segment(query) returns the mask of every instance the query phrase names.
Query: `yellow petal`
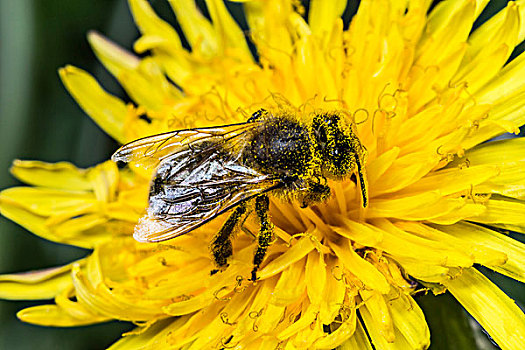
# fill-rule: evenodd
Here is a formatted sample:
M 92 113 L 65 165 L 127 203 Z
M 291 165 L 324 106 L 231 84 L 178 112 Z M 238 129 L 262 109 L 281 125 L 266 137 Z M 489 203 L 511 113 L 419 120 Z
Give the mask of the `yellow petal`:
M 31 161 L 15 160 L 10 170 L 15 177 L 24 182 L 31 185 L 57 189 L 61 189 L 77 191 L 82 191 L 91 190 L 92 186 L 87 173 L 84 169 L 79 169 L 72 164 L 67 162 L 49 163 L 38 161 Z
M 126 297 L 115 292 L 102 282 L 96 285 L 92 285 L 89 279 L 78 265 L 74 265 L 72 271 L 73 283 L 75 288 L 76 296 L 79 302 L 94 313 L 117 319 L 126 320 L 148 320 L 161 313 L 161 308 L 163 304 L 157 301 L 151 301 L 143 300 L 139 303 L 131 297 Z
M 136 56 L 130 52 L 116 44 L 107 38 L 95 31 L 89 31 L 87 37 L 89 42 L 98 58 L 104 65 L 115 77 L 119 77 L 123 71 L 130 70 L 134 70 L 138 68 L 140 61 L 139 57 Z
M 307 258 L 305 275 L 307 291 L 309 299 L 312 304 L 319 304 L 321 301 L 322 294 L 325 287 L 326 279 L 326 265 L 324 261 L 323 255 L 315 251 L 312 251 Z
M 356 329 L 353 336 L 348 339 L 336 349 L 340 350 L 371 350 L 373 349 L 362 325 L 360 320 L 357 321 Z
M 491 199 L 486 203 L 487 210 L 482 213 L 482 214 L 468 218 L 471 221 L 482 223 L 500 223 L 522 225 L 525 223 L 525 202 L 519 201 L 501 200 Z
M 223 1 L 219 0 L 206 0 L 207 7 L 210 14 L 217 38 L 221 41 L 220 45 L 223 49 L 230 50 L 235 50 L 235 53 L 247 61 L 252 61 L 252 56 L 248 47 L 244 34 L 230 14 Z
M 418 45 L 416 64 L 424 67 L 431 66 L 445 57 L 452 51 L 465 42 L 472 27 L 474 21 L 475 9 L 475 2 L 470 0 L 454 1 L 453 4 L 445 3 L 439 3 L 429 16 L 425 33 Z
M 268 303 L 279 306 L 286 306 L 296 301 L 305 292 L 306 284 L 304 273 L 305 264 L 304 260 L 296 263 L 290 266 L 280 274 L 281 276 Z
M 83 317 L 74 317 L 56 305 L 38 305 L 40 306 L 29 307 L 18 312 L 17 317 L 22 321 L 43 326 L 64 327 L 71 327 L 89 325 L 109 321 L 111 318 L 93 314 L 86 310 Z
M 349 220 L 344 220 L 344 228 L 332 227 L 334 231 L 364 246 L 368 246 L 377 248 L 390 254 L 398 261 L 405 261 L 419 264 L 423 267 L 428 265 L 437 267 L 450 265 L 453 266 L 471 266 L 473 262 L 472 258 L 445 245 L 436 242 L 432 242 L 410 234 L 398 229 L 387 220 L 383 219 L 374 223 L 374 225 L 362 224 Z
M 390 167 L 394 162 L 398 156 L 400 152 L 400 147 L 393 147 L 393 148 L 383 153 L 378 157 L 372 160 L 368 163 L 366 168 L 367 172 L 369 187 L 372 188 L 376 182 Z
M 418 280 L 422 281 L 435 283 L 439 283 L 446 279 L 449 273 L 449 269 L 445 267 L 432 264 L 419 263 L 414 261 L 414 260 L 402 257 L 396 257 L 396 262 L 398 262 L 406 272 L 408 274 Z
M 473 268 L 463 270 L 461 274 L 454 279 L 444 282 L 444 284 L 452 294 L 462 305 L 480 324 L 496 342 L 503 349 L 520 349 L 525 343 L 525 318 L 523 313 L 513 300 L 511 299 L 487 278 L 482 274 Z
M 88 38 L 95 53 L 101 61 L 119 81 L 130 96 L 136 103 L 144 107 L 149 111 L 160 111 L 167 105 L 171 105 L 180 99 L 181 93 L 166 77 L 161 67 L 157 61 L 151 57 L 147 57 L 143 59 L 139 59 L 116 45 L 106 38 L 93 32 L 91 32 Z
M 68 66 L 61 68 L 59 72 L 62 81 L 69 92 L 85 112 L 109 135 L 119 142 L 123 143 L 126 141 L 123 130 L 124 126 L 124 121 L 128 113 L 127 107 L 120 99 L 105 92 L 92 76 L 80 69 L 72 66 Z
M 342 322 L 337 329 L 324 337 L 318 340 L 314 344 L 315 348 L 320 349 L 333 349 L 337 347 L 347 340 L 347 339 L 355 337 L 354 333 L 356 329 L 357 317 L 356 309 L 352 309 L 352 310 L 348 312 L 347 319 L 342 320 Z
M 497 266 L 505 264 L 507 257 L 503 250 L 498 247 L 485 245 L 472 235 L 465 235 L 471 238 L 463 237 L 466 239 L 458 239 L 462 236 L 455 237 L 450 235 L 450 231 L 459 230 L 465 223 L 459 223 L 456 225 L 438 226 L 441 228 L 445 228 L 445 232 L 433 228 L 422 223 L 408 222 L 396 222 L 395 226 L 409 232 L 413 232 L 419 236 L 435 241 L 440 242 L 452 248 L 462 252 L 466 255 L 471 255 L 475 263 L 486 265 Z
M 377 321 L 374 314 L 369 311 L 368 308 L 363 307 L 359 309 L 359 311 L 365 325 L 367 333 L 371 340 L 372 344 L 374 344 L 375 349 L 379 349 L 404 350 L 411 349 L 411 347 L 403 336 L 397 329 L 393 329 L 388 339 L 383 336 L 379 327 L 377 327 Z
M 340 313 L 346 294 L 346 287 L 343 281 L 339 277 L 334 276 L 334 272 L 336 268 L 341 266 L 335 264 L 341 264 L 341 262 L 336 259 L 331 261 L 327 264 L 326 275 L 325 279 L 326 283 L 321 299 L 321 302 L 319 310 L 319 321 L 325 324 L 329 324 L 333 322 Z
M 314 33 L 322 37 L 330 34 L 334 25 L 334 21 L 340 18 L 344 11 L 347 5 L 347 1 L 326 1 L 314 0 L 311 1 L 308 16 L 308 23 Z
M 481 226 L 463 222 L 455 225 L 447 226 L 435 226 L 440 230 L 457 238 L 463 241 L 475 243 L 497 251 L 503 254 L 508 258 L 504 261 L 490 261 L 480 262 L 484 265 L 500 273 L 525 283 L 525 248 L 524 244 L 496 231 L 490 230 Z
M 494 51 L 485 53 L 482 55 L 477 55 L 469 64 L 462 67 L 460 69 L 452 79 L 451 82 L 452 86 L 458 86 L 465 81 L 469 87 L 469 91 L 476 92 L 487 82 L 498 73 L 507 60 L 513 50 L 508 46 L 502 43 L 502 45 L 494 49 Z
M 521 151 L 525 148 L 525 139 L 521 138 L 509 139 L 489 142 L 479 145 L 465 153 L 465 159 L 460 159 L 450 164 L 450 166 L 461 166 L 466 159 L 470 165 L 487 164 L 493 165 L 498 167 L 500 173 L 496 177 L 489 179 L 484 183 L 476 188 L 476 191 L 488 193 L 498 193 L 510 197 L 521 198 L 525 197 L 525 172 L 521 171 L 525 168 L 525 152 Z
M 492 107 L 488 118 L 480 121 L 479 123 L 479 127 L 475 128 L 469 137 L 464 140 L 461 145 L 465 149 L 469 149 L 479 144 L 505 132 L 519 134 L 519 126 L 525 123 L 525 86 L 523 86 L 521 91 L 516 94 L 511 96 L 501 95 L 506 97 Z
M 441 195 L 445 196 L 470 189 L 471 186 L 475 186 L 492 178 L 499 174 L 499 168 L 495 166 L 484 165 L 483 165 L 460 169 L 446 169 L 434 172 L 423 178 L 399 192 L 401 194 L 419 193 L 430 192 L 437 189 Z
M 8 274 L 0 275 L 0 298 L 4 299 L 21 300 L 40 300 L 53 298 L 72 285 L 70 274 L 71 264 L 64 266 L 35 271 L 31 271 L 17 274 Z
M 236 293 L 226 304 L 220 313 L 216 314 L 216 317 L 205 326 L 201 325 L 198 330 L 193 336 L 195 338 L 191 345 L 195 349 L 202 349 L 211 348 L 221 341 L 222 334 L 229 334 L 231 331 L 231 324 L 236 323 L 240 316 L 244 311 L 252 299 L 252 295 L 255 293 L 255 289 L 251 289 L 241 293 Z M 178 348 L 179 344 L 176 343 L 172 344 L 174 348 Z M 231 339 L 233 345 L 237 340 L 235 339 Z
M 175 50 L 181 48 L 181 43 L 178 35 L 171 25 L 159 18 L 155 13 L 148 2 L 144 0 L 130 0 L 129 5 L 137 25 L 143 34 L 147 36 L 154 36 L 160 38 L 161 47 L 166 50 Z M 153 48 L 152 46 L 142 47 L 137 47 L 137 42 L 135 45 L 135 49 L 140 53 L 144 52 L 145 50 Z
M 294 244 L 287 251 L 268 263 L 267 265 L 258 272 L 259 279 L 264 279 L 274 275 L 284 270 L 289 266 L 293 264 L 298 261 L 304 257 L 311 251 L 312 251 L 315 247 L 310 238 L 306 237 L 303 237 Z
M 501 46 L 502 44 L 507 46 L 512 50 L 517 43 L 520 26 L 520 19 L 519 8 L 515 2 L 509 2 L 506 8 L 493 16 L 475 30 L 469 37 L 469 47 L 465 55 L 465 61 L 469 62 L 481 52 L 485 50 Z
M 496 104 L 516 94 L 523 89 L 525 83 L 522 78 L 525 71 L 525 53 L 521 53 L 518 57 L 514 58 L 511 62 L 501 69 L 497 75 L 480 90 L 476 93 L 476 99 L 477 103 L 491 103 Z
M 301 314 L 300 318 L 289 326 L 283 331 L 278 334 L 278 338 L 282 340 L 286 339 L 305 327 L 309 327 L 315 319 L 318 311 L 315 305 L 310 304 L 306 310 Z
M 217 54 L 220 45 L 218 41 L 212 25 L 199 11 L 194 1 L 188 0 L 169 0 L 170 3 L 184 32 L 185 36 L 194 50 L 209 57 Z
M 370 328 L 374 327 L 382 339 L 391 344 L 396 338 L 394 331 L 394 326 L 388 305 L 385 300 L 384 296 L 374 291 L 361 290 L 360 294 L 365 304 L 365 307 L 361 307 L 359 310 L 370 333 Z M 366 317 L 367 311 L 373 320 L 370 324 L 370 318 Z
M 93 248 L 96 244 L 108 239 L 112 236 L 104 227 L 98 227 L 87 232 L 73 232 L 69 231 L 67 236 L 62 236 L 57 232 L 49 227 L 47 219 L 30 211 L 8 198 L 3 193 L 0 197 L 0 211 L 2 215 L 11 220 L 18 223 L 23 227 L 35 234 L 52 241 L 57 242 L 74 245 L 80 247 L 89 248 Z M 73 210 L 70 215 L 75 215 Z
M 403 336 L 412 349 L 427 349 L 430 345 L 430 331 L 422 311 L 412 297 L 408 295 L 400 294 L 399 297 L 395 297 L 389 302 L 391 314 L 396 328 Z
M 139 334 L 131 334 L 124 336 L 110 346 L 107 350 L 124 350 L 135 349 L 140 350 L 149 348 L 164 349 L 169 348 L 165 338 L 168 333 L 179 326 L 187 322 L 187 317 L 174 318 L 170 318 L 156 322 L 143 332 Z
M 382 194 L 395 192 L 417 181 L 429 172 L 439 161 L 439 157 L 437 154 L 431 155 L 425 152 L 416 152 L 396 159 L 392 165 L 383 175 L 378 178 L 375 186 L 370 188 L 370 196 L 373 197 Z
M 375 290 L 383 294 L 387 294 L 390 290 L 390 285 L 382 274 L 369 262 L 359 256 L 353 249 L 348 240 L 342 240 L 341 245 L 332 244 L 331 246 L 335 253 L 346 268 L 368 287 L 373 290 Z

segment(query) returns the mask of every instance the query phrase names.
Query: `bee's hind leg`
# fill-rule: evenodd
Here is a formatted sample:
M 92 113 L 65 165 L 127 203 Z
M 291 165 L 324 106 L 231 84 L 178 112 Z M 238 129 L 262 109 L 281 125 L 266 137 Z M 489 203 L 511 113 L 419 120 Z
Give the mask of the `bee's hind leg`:
M 272 240 L 273 234 L 273 226 L 269 219 L 269 199 L 267 195 L 262 195 L 256 198 L 255 209 L 260 222 L 260 229 L 258 237 L 258 243 L 256 251 L 254 256 L 253 263 L 253 269 L 251 273 L 251 280 L 256 282 L 257 276 L 257 271 L 263 261 L 266 254 L 267 249 L 270 244 Z
M 247 214 L 247 206 L 246 202 L 243 202 L 237 206 L 218 232 L 214 237 L 210 245 L 210 249 L 215 263 L 218 268 L 211 271 L 211 275 L 212 275 L 222 270 L 228 266 L 228 260 L 233 253 L 231 238 L 236 229 L 241 218 Z

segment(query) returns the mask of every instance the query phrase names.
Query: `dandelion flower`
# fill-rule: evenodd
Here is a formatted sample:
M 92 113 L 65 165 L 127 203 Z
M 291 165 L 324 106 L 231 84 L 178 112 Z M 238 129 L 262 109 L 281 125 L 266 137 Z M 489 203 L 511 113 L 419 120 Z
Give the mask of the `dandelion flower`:
M 489 140 L 504 132 L 516 132 L 525 122 L 525 53 L 508 62 L 514 47 L 525 38 L 525 1 L 510 2 L 506 8 L 472 32 L 472 25 L 488 1 L 443 1 L 431 9 L 429 0 L 397 1 L 362 1 L 347 30 L 341 18 L 347 2 L 312 0 L 307 11 L 297 0 L 249 1 L 243 4 L 248 31 L 241 30 L 222 0 L 206 0 L 208 19 L 191 0 L 170 0 L 190 49 L 186 48 L 176 31 L 156 15 L 146 0 L 128 0 L 141 36 L 130 53 L 95 32 L 87 36 L 98 58 L 119 81 L 134 102 L 127 104 L 107 93 L 87 72 L 69 65 L 59 71 L 64 84 L 86 113 L 117 141 L 125 143 L 141 137 L 177 129 L 239 123 L 261 107 L 275 112 L 285 108 L 306 117 L 322 111 L 336 111 L 356 125 L 356 133 L 367 149 L 368 208 L 362 208 L 356 179 L 329 182 L 333 194 L 326 202 L 305 208 L 272 197 L 270 212 L 276 235 L 254 283 L 249 280 L 255 241 L 249 234 L 237 234 L 229 267 L 219 274 L 209 275 L 214 266 L 207 244 L 225 220 L 224 215 L 184 236 L 160 243 L 137 243 L 132 237 L 135 225 L 146 209 L 151 170 L 132 166 L 119 169 L 111 160 L 85 170 L 66 163 L 51 164 L 35 161 L 14 161 L 12 174 L 31 186 L 5 189 L 0 196 L 1 214 L 47 240 L 92 249 L 90 256 L 62 267 L 0 277 L 0 296 L 9 299 L 55 299 L 53 304 L 28 307 L 17 314 L 22 321 L 47 326 L 78 326 L 113 320 L 133 321 L 138 327 L 115 343 L 110 349 L 165 348 L 176 349 L 233 348 L 237 349 L 372 348 L 422 349 L 430 345 L 430 330 L 413 294 L 424 288 L 435 293 L 450 292 L 503 349 L 520 349 L 525 343 L 525 316 L 514 302 L 475 268 L 478 264 L 525 283 L 525 246 L 504 234 L 505 229 L 525 233 L 525 139 Z M 257 226 L 247 219 L 246 230 L 257 233 Z

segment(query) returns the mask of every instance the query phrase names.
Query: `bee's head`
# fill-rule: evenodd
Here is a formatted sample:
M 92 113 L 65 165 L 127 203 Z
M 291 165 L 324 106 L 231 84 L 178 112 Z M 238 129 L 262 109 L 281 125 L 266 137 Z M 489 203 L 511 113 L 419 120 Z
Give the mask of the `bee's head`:
M 327 178 L 340 179 L 351 175 L 362 162 L 363 164 L 366 156 L 366 150 L 352 130 L 351 126 L 345 124 L 338 114 L 319 114 L 315 116 L 312 124 L 315 140 L 316 154 L 321 161 L 321 165 L 323 173 Z
M 349 176 L 355 173 L 359 176 L 359 181 L 363 196 L 363 205 L 367 206 L 367 189 L 365 172 L 364 167 L 367 153 L 365 148 L 362 144 L 350 125 L 348 125 L 342 120 L 338 114 L 332 113 L 320 114 L 315 116 L 312 125 L 312 130 L 315 141 L 315 152 L 320 161 L 321 170 L 324 176 L 334 179 L 341 179 Z

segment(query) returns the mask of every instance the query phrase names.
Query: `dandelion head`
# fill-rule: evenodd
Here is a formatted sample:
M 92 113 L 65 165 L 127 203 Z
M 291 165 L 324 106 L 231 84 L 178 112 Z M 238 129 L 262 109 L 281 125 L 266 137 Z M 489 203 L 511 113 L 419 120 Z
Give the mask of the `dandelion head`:
M 141 348 L 199 349 L 212 348 L 286 349 L 381 348 L 421 349 L 430 346 L 430 331 L 415 294 L 450 292 L 503 349 L 515 349 L 525 342 L 525 317 L 515 302 L 475 268 L 479 264 L 524 283 L 525 279 L 525 246 L 504 233 L 508 230 L 525 233 L 525 143 L 522 138 L 488 141 L 505 132 L 517 133 L 524 122 L 525 54 L 508 60 L 525 35 L 525 2 L 509 2 L 508 6 L 472 32 L 472 27 L 487 1 L 445 1 L 431 7 L 431 1 L 362 1 L 347 27 L 342 19 L 347 2 L 312 0 L 306 9 L 298 0 L 246 1 L 242 5 L 246 29 L 241 29 L 222 0 L 206 0 L 207 15 L 191 0 L 169 0 L 185 38 L 157 15 L 146 0 L 128 0 L 141 35 L 130 53 L 96 32 L 89 33 L 88 39 L 100 61 L 119 81 L 133 102 L 128 104 L 105 91 L 86 71 L 70 66 L 60 69 L 60 77 L 75 100 L 109 135 L 123 144 L 144 137 L 177 130 L 243 123 L 261 108 L 273 115 L 287 115 L 307 124 L 326 113 L 337 115 L 359 141 L 364 176 L 338 173 L 336 168 L 326 184 L 331 190 L 305 206 L 270 193 L 269 216 L 274 235 L 254 281 L 250 280 L 260 224 L 252 214 L 246 217 L 232 243 L 228 267 L 210 275 L 215 268 L 209 245 L 229 216 L 224 214 L 184 235 L 156 243 L 134 241 L 135 224 L 153 230 L 154 221 L 144 221 L 156 159 L 120 167 L 110 160 L 86 170 L 70 164 L 15 160 L 11 173 L 31 186 L 6 189 L 0 195 L 1 214 L 47 240 L 93 249 L 89 256 L 65 266 L 35 272 L 0 276 L 0 289 L 2 298 L 55 299 L 53 304 L 30 307 L 19 312 L 20 320 L 41 325 L 76 326 L 115 320 L 131 321 L 138 326 L 113 345 L 112 349 Z

